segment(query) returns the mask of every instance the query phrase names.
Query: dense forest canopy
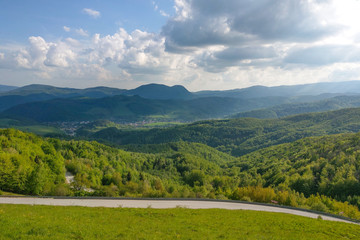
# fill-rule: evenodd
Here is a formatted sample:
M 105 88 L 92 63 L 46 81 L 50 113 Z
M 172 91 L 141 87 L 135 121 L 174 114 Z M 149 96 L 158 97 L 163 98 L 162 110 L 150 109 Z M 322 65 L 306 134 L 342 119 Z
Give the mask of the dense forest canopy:
M 215 148 L 220 151 L 236 156 L 240 156 L 262 148 L 283 143 L 290 142 L 306 137 L 340 133 L 355 132 L 360 131 L 360 108 L 352 108 L 320 113 L 311 113 L 291 116 L 279 119 L 264 119 L 244 118 L 221 120 L 214 120 L 202 121 L 163 129 L 137 130 L 132 130 L 116 129 L 115 127 L 103 129 L 94 133 L 87 133 L 83 132 L 87 137 L 114 145 L 164 143 L 178 141 L 196 142 L 205 144 Z
M 359 169 L 358 144 L 360 140 L 360 134 L 348 134 L 311 138 L 263 149 L 239 158 L 235 158 L 210 147 L 199 143 L 177 142 L 155 145 L 134 145 L 124 146 L 124 150 L 107 146 L 94 142 L 72 140 L 68 141 L 50 138 L 45 139 L 35 135 L 11 129 L 0 130 L 0 190 L 35 195 L 72 195 L 170 197 L 190 197 L 230 199 L 264 202 L 275 202 L 279 204 L 308 208 L 359 218 L 360 214 L 356 206 L 359 206 Z M 74 175 L 74 182 L 66 184 L 65 177 L 66 171 Z

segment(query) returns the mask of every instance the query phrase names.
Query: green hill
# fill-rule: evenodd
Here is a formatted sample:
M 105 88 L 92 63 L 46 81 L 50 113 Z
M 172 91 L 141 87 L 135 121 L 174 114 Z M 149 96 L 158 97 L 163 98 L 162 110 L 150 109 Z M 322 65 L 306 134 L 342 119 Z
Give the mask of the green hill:
M 7 92 L 15 89 L 18 87 L 5 85 L 0 85 L 0 93 L 5 92 Z
M 253 111 L 239 113 L 231 117 L 233 118 L 246 117 L 251 117 L 263 119 L 270 118 L 279 118 L 292 115 L 306 113 L 319 112 L 342 109 L 343 108 L 347 108 L 360 107 L 360 96 L 339 96 L 319 101 L 297 103 L 283 104 L 264 109 L 252 110 Z
M 178 85 L 177 85 L 170 87 L 165 85 L 159 84 L 147 84 L 131 90 L 126 91 L 124 94 L 127 95 L 137 95 L 144 98 L 153 99 L 188 99 L 193 98 L 193 96 L 185 87 Z
M 38 85 L 34 84 L 18 88 L 14 88 L 13 90 L 0 93 L 0 111 L 3 111 L 17 105 L 54 99 L 61 98 L 77 98 L 81 97 L 96 98 L 100 98 L 104 97 L 117 95 L 122 94 L 124 90 L 113 88 L 101 87 L 82 89 L 65 88 L 61 88 L 45 85 Z
M 21 117 L 31 119 L 40 122 L 69 121 L 87 121 L 103 119 L 111 120 L 121 122 L 132 122 L 152 119 L 158 121 L 192 121 L 213 118 L 221 118 L 240 111 L 247 111 L 256 108 L 261 108 L 276 105 L 280 100 L 277 98 L 267 98 L 255 100 L 248 100 L 214 97 L 190 99 L 191 100 L 165 100 L 147 99 L 136 96 L 129 96 L 120 95 L 116 96 L 108 97 L 98 99 L 90 98 L 61 98 L 38 102 L 34 102 L 18 105 L 4 111 L 3 114 L 9 117 Z
M 360 159 L 359 155 L 360 151 L 360 133 L 354 134 L 345 134 L 317 137 L 306 138 L 292 143 L 288 143 L 259 150 L 241 157 L 229 165 L 229 167 L 239 167 L 244 174 L 244 186 L 251 182 L 256 181 L 262 186 L 279 187 L 288 187 L 307 196 L 314 194 L 320 194 L 328 196 L 344 201 L 348 201 L 360 207 Z
M 344 81 L 342 82 L 326 82 L 309 84 L 295 85 L 288 85 L 270 87 L 262 86 L 253 86 L 248 88 L 227 90 L 223 91 L 202 91 L 194 93 L 198 97 L 212 96 L 225 97 L 239 98 L 248 99 L 268 97 L 274 96 L 281 97 L 286 97 L 290 98 L 302 96 L 317 96 L 323 94 L 339 94 L 343 95 L 350 94 L 360 94 L 360 81 Z
M 114 128 L 103 129 L 91 135 L 90 137 L 97 140 L 119 145 L 134 144 L 154 144 L 181 141 L 195 142 L 202 143 L 235 156 L 239 156 L 266 147 L 274 145 L 293 141 L 310 136 L 320 136 L 324 135 L 360 131 L 360 108 L 355 108 L 319 113 L 314 113 L 298 115 L 277 119 L 263 119 L 245 118 L 222 120 L 218 120 L 202 121 L 163 129 L 139 130 L 121 130 Z
M 190 196 L 195 197 L 198 190 L 204 198 L 211 190 L 195 189 L 194 182 L 199 180 L 199 184 L 204 184 L 205 178 L 212 176 L 223 176 L 220 165 L 235 159 L 201 144 L 183 143 L 173 143 L 159 148 L 167 149 L 171 147 L 171 151 L 161 151 L 152 154 L 128 152 L 105 146 L 95 142 L 77 141 L 61 141 L 57 139 L 44 139 L 31 134 L 10 129 L 0 130 L 0 190 L 25 194 L 46 195 L 81 194 L 85 188 L 94 188 L 96 195 L 107 195 L 114 196 L 118 195 L 149 196 L 164 196 L 174 194 L 178 196 Z M 65 169 L 75 175 L 76 184 L 71 188 L 65 184 Z
M 324 165 L 325 160 L 320 159 L 316 164 L 300 158 L 294 162 L 293 170 L 286 169 L 291 163 L 283 164 L 280 151 L 278 158 L 264 154 L 264 160 L 253 159 L 248 161 L 252 155 L 237 159 L 200 144 L 182 142 L 165 144 L 157 146 L 130 146 L 135 152 L 130 152 L 106 146 L 95 142 L 79 141 L 63 141 L 56 139 L 44 139 L 37 136 L 10 129 L 0 131 L 0 191 L 34 195 L 107 196 L 150 197 L 178 197 L 231 199 L 261 202 L 268 202 L 274 201 L 279 204 L 312 209 L 347 216 L 353 218 L 360 219 L 360 213 L 356 207 L 344 202 L 336 201 L 329 196 L 358 205 L 358 170 L 356 157 L 343 160 L 343 156 L 355 156 L 347 154 L 352 147 L 356 153 L 358 148 L 352 146 L 360 139 L 359 135 L 349 138 L 345 136 L 342 140 L 349 141 L 336 152 L 337 147 L 341 142 L 328 146 L 328 152 L 333 152 L 336 156 L 332 159 L 328 156 L 328 166 Z M 342 195 L 322 189 L 312 192 L 306 192 L 305 189 L 315 190 L 316 183 L 324 183 L 317 180 L 317 170 L 311 172 L 312 168 L 321 170 L 322 166 L 326 166 L 329 189 L 345 189 Z M 288 155 L 306 151 L 306 145 L 295 145 Z M 65 184 L 65 171 L 71 172 L 74 176 L 74 181 L 70 184 Z M 271 161 L 282 168 L 278 168 L 266 164 Z M 344 168 L 335 168 L 345 161 Z M 264 150 L 265 151 L 277 153 L 276 149 Z M 302 141 L 315 142 L 316 138 Z M 320 192 L 324 195 L 315 195 Z

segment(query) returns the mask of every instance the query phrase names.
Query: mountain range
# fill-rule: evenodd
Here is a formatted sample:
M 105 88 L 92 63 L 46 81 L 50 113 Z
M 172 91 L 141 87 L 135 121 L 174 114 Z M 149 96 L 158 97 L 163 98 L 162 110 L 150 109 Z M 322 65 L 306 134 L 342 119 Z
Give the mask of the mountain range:
M 8 118 L 12 119 L 23 118 L 39 122 L 77 121 L 106 119 L 117 122 L 154 121 L 173 121 L 190 122 L 200 120 L 233 117 L 277 118 L 295 114 L 333 110 L 360 106 L 360 81 L 350 81 L 348 82 L 338 82 L 272 87 L 256 86 L 248 88 L 223 91 L 210 91 L 190 92 L 185 87 L 177 85 L 172 87 L 158 84 L 147 84 L 131 90 L 103 87 L 97 87 L 84 89 L 62 88 L 45 85 L 30 85 L 17 88 L 11 87 L 0 93 L 0 118 Z
M 44 138 L 12 129 L 0 129 L 0 191 L 36 195 L 156 197 L 179 197 L 228 199 L 263 202 L 305 208 L 360 219 L 359 163 L 360 117 L 360 95 L 357 82 L 346 82 L 342 84 L 335 83 L 279 87 L 261 87 L 219 92 L 190 92 L 181 86 L 147 85 L 131 90 L 100 87 L 85 89 L 59 88 L 41 85 L 32 85 L 5 91 L 0 94 L 0 104 L 3 110 L 0 116 L 0 128 L 14 127 L 27 132 L 39 132 L 52 138 Z M 70 184 L 65 183 L 65 172 L 74 174 L 74 182 Z M 73 134 L 63 135 L 62 130 L 71 130 Z

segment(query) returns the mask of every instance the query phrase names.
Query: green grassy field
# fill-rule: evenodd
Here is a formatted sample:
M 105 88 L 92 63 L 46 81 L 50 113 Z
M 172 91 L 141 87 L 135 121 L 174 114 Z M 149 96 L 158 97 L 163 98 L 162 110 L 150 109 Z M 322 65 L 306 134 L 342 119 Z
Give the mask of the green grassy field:
M 196 210 L 179 208 L 162 210 L 158 209 L 98 208 L 41 206 L 13 205 L 0 205 L 0 239 L 124 239 L 359 239 L 360 233 L 360 226 L 353 224 L 339 223 L 284 214 L 251 211 L 211 209 L 203 210 Z
M 18 120 L 13 119 L 1 118 L 0 119 L 0 128 L 13 128 L 26 132 L 31 132 L 42 136 L 50 134 L 64 134 L 64 132 L 57 128 L 49 126 L 41 125 L 37 125 L 33 123 L 28 123 L 26 122 L 24 123 Z

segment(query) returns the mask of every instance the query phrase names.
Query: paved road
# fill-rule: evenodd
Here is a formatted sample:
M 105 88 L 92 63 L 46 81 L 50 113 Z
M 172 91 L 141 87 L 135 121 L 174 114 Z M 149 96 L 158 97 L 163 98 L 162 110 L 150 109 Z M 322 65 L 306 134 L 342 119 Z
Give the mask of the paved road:
M 0 204 L 16 204 L 39 205 L 69 206 L 103 207 L 114 207 L 137 208 L 148 208 L 148 207 L 161 209 L 162 208 L 170 208 L 181 207 L 193 209 L 207 209 L 214 208 L 236 210 L 249 210 L 284 213 L 308 217 L 312 218 L 316 218 L 320 215 L 325 220 L 345 222 L 350 223 L 355 223 L 353 222 L 333 217 L 310 212 L 273 206 L 268 206 L 246 203 L 245 203 L 214 201 L 178 200 L 152 200 L 144 199 L 146 200 L 120 199 L 84 199 L 62 198 L 47 198 L 25 197 L 0 197 Z

